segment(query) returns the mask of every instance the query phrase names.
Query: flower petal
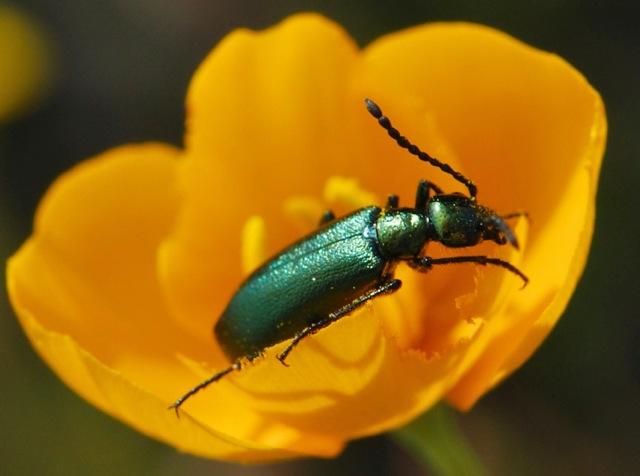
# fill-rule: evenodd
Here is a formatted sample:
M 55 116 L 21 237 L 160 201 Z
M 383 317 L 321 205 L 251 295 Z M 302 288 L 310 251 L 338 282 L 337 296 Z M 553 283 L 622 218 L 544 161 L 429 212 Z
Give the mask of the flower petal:
M 482 338 L 486 341 L 486 349 L 482 356 L 448 396 L 449 400 L 461 409 L 467 409 L 488 390 L 496 385 L 526 361 L 546 337 L 564 311 L 583 271 L 591 242 L 595 215 L 595 196 L 606 131 L 604 110 L 600 107 L 593 124 L 593 145 L 585 153 L 582 167 L 576 173 L 554 211 L 554 215 L 532 249 L 528 251 L 526 261 L 531 276 L 539 276 L 546 281 L 546 287 L 534 286 L 531 297 L 516 295 L 501 315 L 494 318 L 498 324 Z
M 380 38 L 365 50 L 360 81 L 362 89 L 377 101 L 413 141 L 432 151 L 430 141 L 434 136 L 437 149 L 434 154 L 447 163 L 456 164 L 478 184 L 480 201 L 505 212 L 517 207 L 528 211 L 534 219 L 534 229 L 541 227 L 552 212 L 547 209 L 558 201 L 558 194 L 569 180 L 592 143 L 592 131 L 595 119 L 601 112 L 601 103 L 597 95 L 580 74 L 559 57 L 533 48 L 491 28 L 462 23 L 443 23 L 417 27 Z M 379 136 L 374 145 L 386 155 L 389 140 Z M 430 177 L 445 175 L 423 165 L 421 170 Z
M 480 201 L 505 212 L 517 209 L 527 210 L 532 217 L 529 244 L 520 267 L 532 278 L 526 290 L 509 296 L 508 306 L 483 327 L 470 351 L 481 358 L 449 397 L 458 405 L 466 408 L 489 388 L 523 362 L 546 335 L 564 309 L 582 271 L 591 238 L 597 177 L 603 152 L 606 126 L 601 99 L 581 75 L 559 57 L 536 50 L 490 28 L 466 24 L 434 24 L 383 37 L 367 49 L 361 74 L 362 88 L 386 106 L 389 116 L 403 119 L 403 132 L 415 142 L 430 147 L 429 138 L 436 137 L 436 153 L 443 161 L 455 164 L 478 184 Z
M 236 440 L 212 429 L 187 415 L 177 419 L 173 411 L 168 411 L 166 401 L 135 384 L 132 380 L 118 371 L 106 366 L 74 341 L 71 337 L 44 329 L 25 307 L 15 307 L 20 316 L 23 327 L 30 339 L 33 346 L 59 377 L 77 393 L 105 412 L 135 428 L 142 433 L 165 442 L 179 449 L 199 456 L 248 462 L 274 460 L 294 457 L 297 454 L 282 450 L 267 448 Z M 147 370 L 153 370 L 151 362 Z M 20 291 L 11 291 L 17 295 Z
M 248 460 L 290 457 L 292 453 L 240 440 L 214 430 L 205 423 L 187 417 L 178 420 L 166 406 L 191 384 L 192 374 L 176 359 L 176 353 L 187 353 L 203 360 L 209 357 L 208 342 L 191 339 L 179 331 L 168 314 L 156 276 L 156 251 L 159 243 L 173 224 L 178 204 L 174 183 L 178 151 L 167 146 L 149 144 L 115 149 L 82 164 L 61 177 L 48 192 L 37 212 L 34 235 L 10 260 L 7 271 L 9 295 L 27 335 L 43 358 L 71 388 L 104 411 L 148 434 L 192 453 L 213 457 Z
M 278 211 L 288 196 L 313 194 L 319 196 L 327 176 L 322 171 L 338 172 L 344 168 L 346 151 L 341 145 L 352 136 L 345 132 L 350 115 L 345 113 L 348 91 L 347 79 L 356 57 L 356 46 L 341 28 L 319 16 L 310 14 L 291 17 L 278 26 L 259 33 L 239 29 L 224 39 L 197 70 L 189 89 L 187 104 L 187 161 L 181 176 L 185 199 L 176 231 L 163 247 L 160 262 L 166 292 L 182 325 L 197 335 L 209 335 L 213 322 L 220 314 L 242 277 L 239 259 L 241 229 L 250 215 L 268 216 L 268 250 L 272 253 L 294 240 L 296 231 Z

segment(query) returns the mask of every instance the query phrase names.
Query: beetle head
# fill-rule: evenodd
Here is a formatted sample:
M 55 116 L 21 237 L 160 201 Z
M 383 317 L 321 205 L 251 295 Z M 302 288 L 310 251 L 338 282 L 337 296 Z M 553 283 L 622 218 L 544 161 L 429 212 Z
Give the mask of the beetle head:
M 432 197 L 427 206 L 427 214 L 435 235 L 435 240 L 439 241 L 448 247 L 466 247 L 475 245 L 485 240 L 491 240 L 501 245 L 509 243 L 517 249 L 518 245 L 517 239 L 505 221 L 493 211 L 485 207 L 479 205 L 469 197 L 459 194 L 445 194 Z

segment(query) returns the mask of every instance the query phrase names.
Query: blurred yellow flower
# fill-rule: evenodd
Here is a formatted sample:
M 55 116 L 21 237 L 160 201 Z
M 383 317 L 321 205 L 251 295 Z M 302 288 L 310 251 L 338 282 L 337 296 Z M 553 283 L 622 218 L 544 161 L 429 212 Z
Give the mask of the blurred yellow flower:
M 464 410 L 525 361 L 553 327 L 565 307 L 585 265 L 593 228 L 595 194 L 607 127 L 600 97 L 578 72 L 557 56 L 541 52 L 487 27 L 461 23 L 424 25 L 383 37 L 361 51 L 337 24 L 314 14 L 297 15 L 264 32 L 237 30 L 224 39 L 198 69 L 188 91 L 186 144 L 183 151 L 155 143 L 119 147 L 82 164 L 59 178 L 39 205 L 33 234 L 8 264 L 8 290 L 23 327 L 37 351 L 69 386 L 99 408 L 145 433 L 185 451 L 209 457 L 243 461 L 262 461 L 307 455 L 333 456 L 350 440 L 401 426 L 443 398 Z M 342 213 L 361 203 L 398 191 L 404 204 L 411 203 L 418 178 L 429 177 L 449 191 L 461 186 L 397 148 L 363 109 L 362 98 L 373 97 L 406 135 L 431 153 L 463 171 L 479 185 L 480 202 L 502 212 L 524 209 L 533 217 L 531 228 L 520 222 L 515 231 L 526 244 L 524 253 L 485 244 L 473 251 L 507 258 L 522 268 L 532 281 L 523 292 L 517 279 L 502 270 L 450 265 L 423 276 L 401 267 L 402 290 L 375 303 L 304 341 L 291 355 L 286 369 L 273 357 L 286 343 L 274 347 L 253 365 L 198 394 L 183 407 L 180 420 L 166 406 L 213 371 L 229 365 L 211 334 L 212 326 L 246 273 L 260 260 L 300 237 L 307 217 L 328 205 Z M 435 245 L 428 250 L 433 256 L 452 253 Z
M 0 72 L 0 122 L 4 122 L 28 108 L 45 91 L 50 78 L 50 52 L 42 33 L 37 24 L 23 12 L 6 5 L 0 5 Z

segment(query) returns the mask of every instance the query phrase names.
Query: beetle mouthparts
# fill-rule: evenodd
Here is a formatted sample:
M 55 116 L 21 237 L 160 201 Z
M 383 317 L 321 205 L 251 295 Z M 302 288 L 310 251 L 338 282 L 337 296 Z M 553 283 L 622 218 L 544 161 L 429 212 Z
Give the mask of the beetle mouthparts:
M 507 240 L 515 249 L 519 249 L 519 244 L 516 237 L 506 222 L 499 216 L 494 216 L 493 220 L 495 224 L 498 229 L 504 236 Z

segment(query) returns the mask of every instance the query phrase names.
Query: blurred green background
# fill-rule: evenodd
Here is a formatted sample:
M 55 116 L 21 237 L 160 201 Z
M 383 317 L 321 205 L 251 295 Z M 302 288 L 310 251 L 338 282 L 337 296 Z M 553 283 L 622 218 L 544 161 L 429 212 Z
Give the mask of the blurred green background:
M 558 53 L 581 71 L 602 94 L 606 105 L 610 131 L 599 191 L 597 227 L 587 270 L 564 318 L 533 358 L 516 374 L 482 400 L 470 413 L 458 416 L 460 426 L 493 475 L 623 475 L 640 474 L 640 328 L 637 275 L 640 258 L 640 199 L 636 191 L 640 177 L 640 136 L 638 132 L 640 52 L 639 6 L 573 0 L 525 2 L 439 1 L 404 0 L 395 2 L 293 1 L 252 2 L 189 0 L 112 0 L 108 2 L 25 0 L 12 3 L 30 13 L 43 26 L 55 51 L 56 81 L 48 98 L 33 111 L 0 127 L 0 243 L 3 260 L 30 234 L 31 221 L 37 202 L 55 176 L 83 159 L 117 144 L 153 139 L 181 144 L 184 93 L 193 70 L 221 37 L 236 27 L 264 28 L 297 11 L 316 10 L 338 21 L 363 45 L 382 34 L 419 23 L 440 20 L 469 20 L 497 27 L 537 47 Z M 259 475 L 330 474 L 341 475 L 424 474 L 408 455 L 383 436 L 354 443 L 335 461 L 307 461 L 248 468 L 189 457 L 140 435 L 89 406 L 63 386 L 33 353 L 2 294 L 0 304 L 0 403 L 0 474 L 102 475 L 121 474 Z

